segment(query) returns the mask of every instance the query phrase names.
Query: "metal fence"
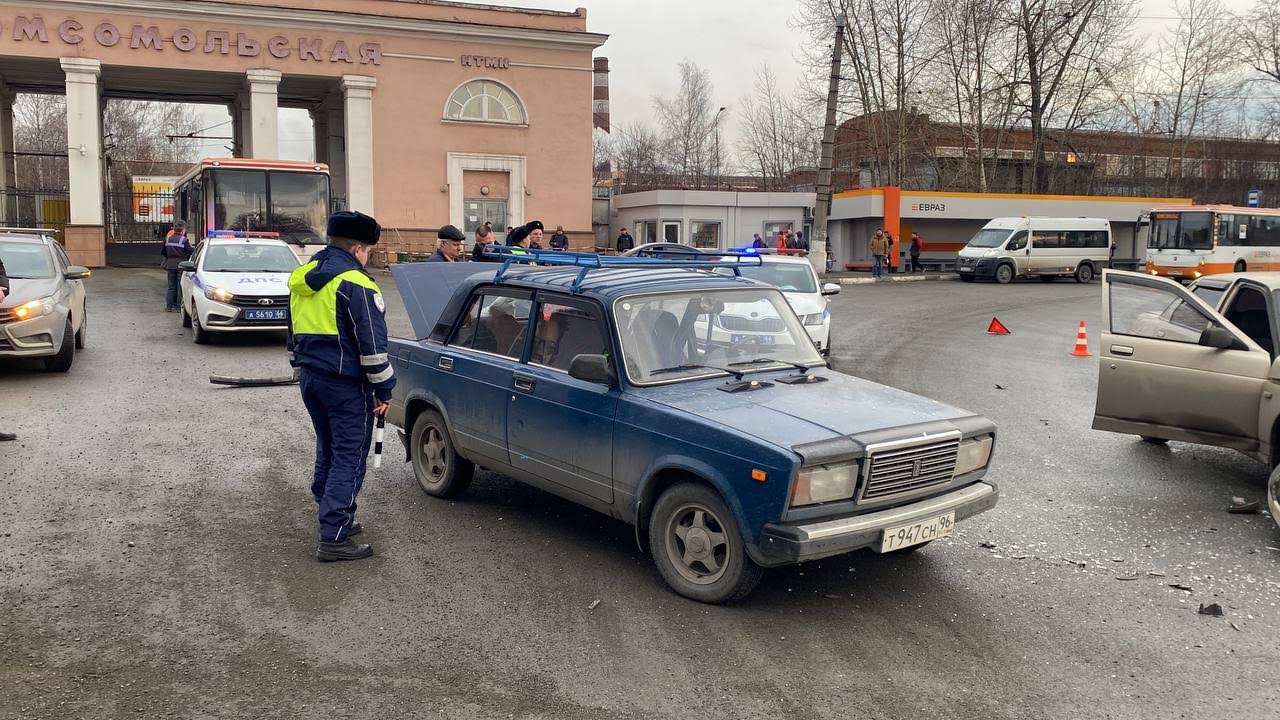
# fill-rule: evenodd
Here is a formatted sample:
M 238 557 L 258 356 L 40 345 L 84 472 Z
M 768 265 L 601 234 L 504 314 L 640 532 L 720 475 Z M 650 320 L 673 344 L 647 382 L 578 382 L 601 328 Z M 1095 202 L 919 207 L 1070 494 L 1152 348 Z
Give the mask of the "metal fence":
M 10 189 L 0 192 L 0 225 L 8 227 L 48 228 L 58 231 L 60 238 L 69 218 L 69 192 L 64 190 L 29 190 Z
M 174 219 L 174 195 L 168 192 L 140 193 L 131 191 L 105 193 L 107 241 L 111 244 L 141 244 L 162 242 Z

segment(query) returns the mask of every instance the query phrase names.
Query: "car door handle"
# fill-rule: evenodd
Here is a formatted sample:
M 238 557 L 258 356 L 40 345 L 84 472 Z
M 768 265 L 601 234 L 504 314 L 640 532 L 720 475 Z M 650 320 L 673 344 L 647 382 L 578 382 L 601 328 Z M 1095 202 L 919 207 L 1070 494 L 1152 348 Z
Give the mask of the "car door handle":
M 533 392 L 536 382 L 534 378 L 526 376 L 517 375 L 513 377 L 513 387 L 518 390 L 524 392 Z
M 1131 346 L 1113 345 L 1111 349 L 1112 354 L 1123 356 L 1131 356 L 1134 354 L 1134 350 Z
M 443 356 L 438 359 L 437 367 L 443 370 L 452 371 L 454 366 L 454 362 L 452 358 Z

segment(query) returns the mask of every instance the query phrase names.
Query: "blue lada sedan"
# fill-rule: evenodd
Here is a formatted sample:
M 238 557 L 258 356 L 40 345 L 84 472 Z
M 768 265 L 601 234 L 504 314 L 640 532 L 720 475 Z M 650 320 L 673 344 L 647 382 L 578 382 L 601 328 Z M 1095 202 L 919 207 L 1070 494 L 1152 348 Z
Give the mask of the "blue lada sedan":
M 746 258 L 714 258 L 684 261 L 533 252 L 479 274 L 475 264 L 412 264 L 393 268 L 418 339 L 392 339 L 389 356 L 399 378 L 388 419 L 400 429 L 417 482 L 430 496 L 453 497 L 465 490 L 477 466 L 504 474 L 636 526 L 665 581 L 680 595 L 712 604 L 741 599 L 757 585 L 765 568 L 869 548 L 880 553 L 910 552 L 953 531 L 957 522 L 995 506 L 998 490 L 985 476 L 997 430 L 989 419 L 912 394 L 829 370 L 779 289 L 712 269 Z

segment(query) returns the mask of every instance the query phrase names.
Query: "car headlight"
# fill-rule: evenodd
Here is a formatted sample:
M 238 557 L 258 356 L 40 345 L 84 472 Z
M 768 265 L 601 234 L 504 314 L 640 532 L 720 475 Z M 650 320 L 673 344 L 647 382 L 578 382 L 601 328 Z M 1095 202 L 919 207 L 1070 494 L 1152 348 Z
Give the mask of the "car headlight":
M 985 467 L 989 462 L 993 446 L 993 435 L 984 435 L 979 437 L 966 440 L 961 443 L 959 447 L 956 466 L 953 476 L 958 476 L 979 470 Z
M 28 302 L 13 308 L 11 311 L 13 315 L 17 320 L 22 321 L 42 316 L 52 312 L 55 304 L 54 298 L 51 296 Z
M 205 289 L 205 294 L 208 299 L 226 303 L 231 301 L 234 297 L 234 294 L 224 288 L 218 287 L 210 287 Z
M 852 498 L 855 489 L 859 465 L 855 462 L 801 468 L 792 487 L 791 506 L 801 506 Z
M 805 326 L 822 326 L 829 315 L 829 310 L 825 309 L 819 313 L 807 314 L 799 316 Z

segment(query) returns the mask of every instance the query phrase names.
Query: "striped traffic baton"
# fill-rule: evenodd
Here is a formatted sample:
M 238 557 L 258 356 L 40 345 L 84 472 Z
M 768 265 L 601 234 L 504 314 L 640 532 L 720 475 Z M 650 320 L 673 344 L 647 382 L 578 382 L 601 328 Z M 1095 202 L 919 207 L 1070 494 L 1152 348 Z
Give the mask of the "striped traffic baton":
M 377 414 L 376 419 L 374 435 L 374 456 L 373 467 L 378 470 L 381 466 L 382 462 L 383 443 L 385 427 L 385 416 Z

